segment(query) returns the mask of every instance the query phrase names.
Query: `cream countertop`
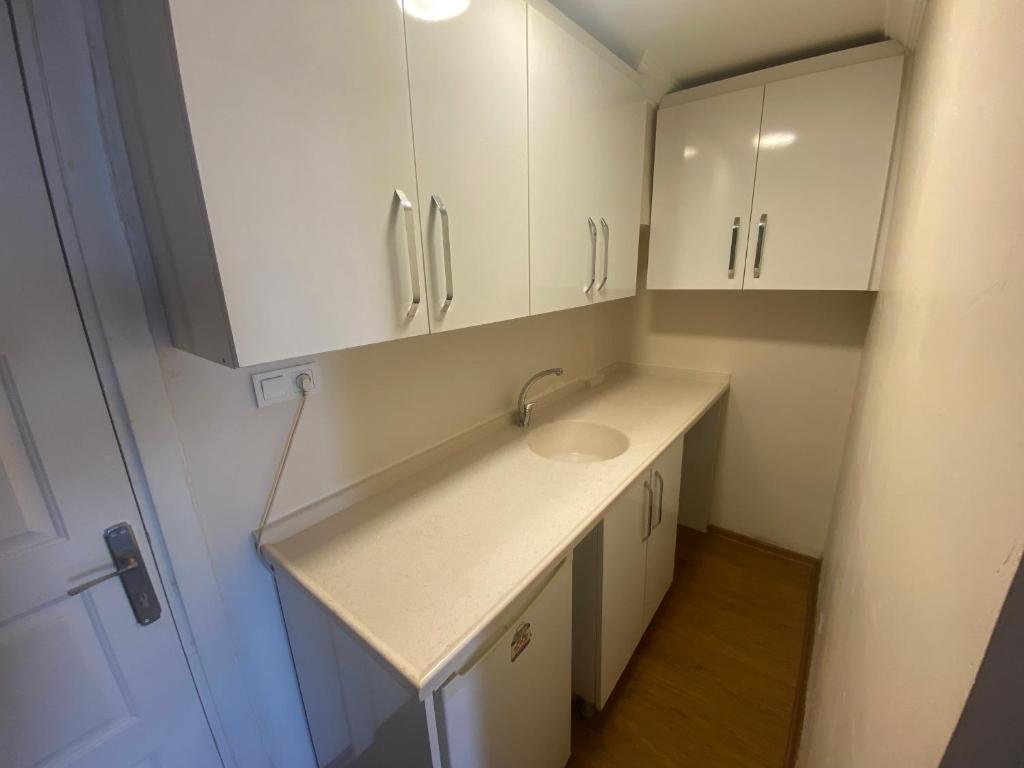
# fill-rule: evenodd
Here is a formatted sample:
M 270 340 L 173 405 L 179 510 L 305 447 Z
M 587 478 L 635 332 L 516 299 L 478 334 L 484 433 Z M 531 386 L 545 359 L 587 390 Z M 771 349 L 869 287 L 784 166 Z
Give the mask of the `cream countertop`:
M 670 443 L 698 420 L 728 389 L 728 376 L 651 368 L 630 368 L 609 373 L 605 380 L 535 412 L 532 429 L 550 421 L 567 419 L 593 421 L 617 428 L 629 438 L 629 448 L 608 461 L 576 464 L 549 460 L 533 453 L 526 444 L 527 431 L 511 426 L 359 503 L 277 543 L 264 545 L 264 554 L 328 609 L 371 651 L 396 670 L 407 685 L 423 696 L 463 663 L 519 596 L 573 548 L 600 519 L 604 510 Z

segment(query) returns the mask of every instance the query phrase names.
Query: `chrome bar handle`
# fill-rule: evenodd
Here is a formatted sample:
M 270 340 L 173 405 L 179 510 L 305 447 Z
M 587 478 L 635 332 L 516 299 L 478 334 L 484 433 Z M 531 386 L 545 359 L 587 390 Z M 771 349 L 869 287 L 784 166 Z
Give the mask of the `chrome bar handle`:
M 602 280 L 597 287 L 598 292 L 603 290 L 608 280 L 609 266 L 609 226 L 603 216 L 600 220 L 602 232 L 604 240 L 604 275 Z
M 446 296 L 440 308 L 441 313 L 448 311 L 453 301 L 454 293 L 451 259 L 451 252 L 449 218 L 448 209 L 439 195 L 435 194 L 431 197 L 432 203 L 437 209 L 441 217 L 442 227 L 442 237 L 446 291 Z
M 406 314 L 406 319 L 411 319 L 417 314 L 421 300 L 421 292 L 416 247 L 416 229 L 412 203 L 402 190 L 396 189 L 395 194 L 404 213 L 411 284 L 412 288 L 412 298 L 410 306 Z
M 655 470 L 654 475 L 658 485 L 658 513 L 657 522 L 651 527 L 654 528 L 661 524 L 663 516 L 664 479 L 659 470 Z
M 594 287 L 596 280 L 597 238 L 597 233 L 596 226 L 592 218 L 588 217 L 588 222 L 591 245 L 591 262 L 590 279 L 588 284 L 583 289 L 584 294 L 590 294 Z
M 728 265 L 728 279 L 734 279 L 735 275 L 735 264 L 739 231 L 741 223 L 740 217 L 735 217 L 731 229 L 731 242 Z
M 650 536 L 653 529 L 653 490 L 649 481 L 645 479 L 643 484 L 645 499 L 645 505 L 643 527 L 641 541 L 646 541 Z
M 755 259 L 752 272 L 753 278 L 759 278 L 760 276 L 764 242 L 768 217 L 766 213 L 762 213 L 759 220 L 757 241 Z

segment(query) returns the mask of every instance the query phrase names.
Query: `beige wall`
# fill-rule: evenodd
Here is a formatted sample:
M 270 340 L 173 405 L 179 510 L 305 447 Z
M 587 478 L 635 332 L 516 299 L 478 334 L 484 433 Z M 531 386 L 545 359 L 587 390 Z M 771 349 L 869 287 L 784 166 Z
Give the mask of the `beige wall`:
M 821 588 L 821 606 L 800 765 L 806 768 L 929 767 L 938 765 L 973 681 L 994 622 L 1019 561 L 1024 540 L 1024 277 L 1024 101 L 1019 77 L 1024 70 L 1024 5 L 1018 0 L 931 0 L 914 66 L 907 135 L 882 286 L 869 333 Z
M 815 557 L 824 549 L 863 342 L 875 296 L 865 293 L 680 291 L 653 291 L 640 294 L 630 357 L 640 362 L 732 373 L 712 504 L 711 523 Z
M 309 400 L 282 483 L 273 517 L 311 502 L 496 415 L 513 410 L 520 386 L 528 375 L 543 367 L 564 366 L 566 379 L 585 376 L 625 356 L 634 299 L 603 305 L 322 355 L 317 358 L 322 371 L 322 391 Z M 256 369 L 232 370 L 162 345 L 159 356 L 189 474 L 189 481 L 243 667 L 250 671 L 248 696 L 254 704 L 268 750 L 277 765 L 303 764 L 310 745 L 277 600 L 269 573 L 256 559 L 249 533 L 257 525 L 295 406 L 294 402 L 257 410 L 249 377 Z

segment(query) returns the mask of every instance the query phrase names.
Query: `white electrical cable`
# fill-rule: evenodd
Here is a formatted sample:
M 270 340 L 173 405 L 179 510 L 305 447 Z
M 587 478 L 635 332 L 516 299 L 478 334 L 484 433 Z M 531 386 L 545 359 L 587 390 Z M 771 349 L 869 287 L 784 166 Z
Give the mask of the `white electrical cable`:
M 302 394 L 300 402 L 297 408 L 287 436 L 283 452 L 274 476 L 270 492 L 263 510 L 259 524 L 254 533 L 255 537 L 255 546 L 257 553 L 261 555 L 260 548 L 263 533 L 269 517 L 288 458 L 307 398 L 308 394 L 312 387 L 312 380 L 309 374 L 304 372 L 297 376 L 295 382 Z

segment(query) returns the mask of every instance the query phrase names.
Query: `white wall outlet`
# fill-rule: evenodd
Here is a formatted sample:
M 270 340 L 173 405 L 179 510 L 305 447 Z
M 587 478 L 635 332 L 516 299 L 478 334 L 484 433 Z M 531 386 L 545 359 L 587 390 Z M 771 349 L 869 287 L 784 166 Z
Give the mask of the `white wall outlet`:
M 318 363 L 312 362 L 291 367 L 261 372 L 252 375 L 252 382 L 257 406 L 261 408 L 299 398 L 302 393 L 297 381 L 300 374 L 305 373 L 311 377 L 312 383 L 310 394 L 318 392 L 320 388 L 320 371 Z

